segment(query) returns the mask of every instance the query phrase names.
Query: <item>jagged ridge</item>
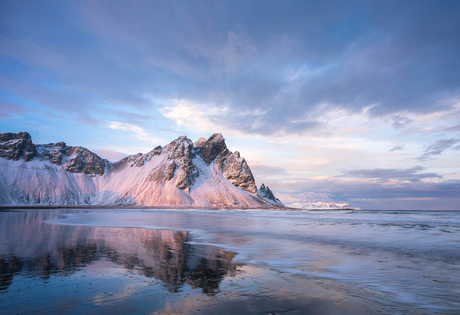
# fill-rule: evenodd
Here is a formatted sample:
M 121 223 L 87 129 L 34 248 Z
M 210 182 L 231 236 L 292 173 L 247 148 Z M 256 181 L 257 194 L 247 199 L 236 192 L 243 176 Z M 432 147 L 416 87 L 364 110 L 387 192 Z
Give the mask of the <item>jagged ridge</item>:
M 229 151 L 221 134 L 215 133 L 208 139 L 200 138 L 195 144 L 185 136 L 180 137 L 164 147 L 158 146 L 148 153 L 129 156 L 116 163 L 111 163 L 85 148 L 68 146 L 63 142 L 40 145 L 34 145 L 29 134 L 25 132 L 16 134 L 8 133 L 0 134 L 0 169 L 4 170 L 0 176 L 0 204 L 87 204 L 110 205 L 139 205 L 198 206 L 255 207 L 284 206 L 264 185 L 257 189 L 253 175 L 245 160 L 237 151 L 233 153 Z

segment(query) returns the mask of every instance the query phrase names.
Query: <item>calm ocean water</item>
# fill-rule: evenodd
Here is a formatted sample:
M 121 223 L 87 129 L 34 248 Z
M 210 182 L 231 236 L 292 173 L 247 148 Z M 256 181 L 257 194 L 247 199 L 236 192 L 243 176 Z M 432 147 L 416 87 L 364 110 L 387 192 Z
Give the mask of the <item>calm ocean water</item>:
M 205 210 L 201 209 L 181 210 L 90 209 L 82 210 L 54 210 L 0 211 L 0 268 L 1 272 L 0 296 L 13 296 L 13 290 L 21 290 L 19 282 L 37 273 L 46 278 L 54 274 L 71 273 L 83 266 L 107 260 L 128 269 L 141 268 L 144 276 L 149 272 L 172 292 L 178 292 L 187 287 L 199 287 L 206 293 L 217 294 L 227 277 L 238 272 L 238 266 L 255 266 L 305 279 L 333 282 L 357 289 L 363 298 L 379 303 L 383 307 L 377 313 L 421 313 L 460 314 L 460 211 L 387 211 L 313 210 L 309 211 L 283 210 L 276 211 L 258 210 Z M 201 265 L 205 266 L 206 280 L 202 277 Z

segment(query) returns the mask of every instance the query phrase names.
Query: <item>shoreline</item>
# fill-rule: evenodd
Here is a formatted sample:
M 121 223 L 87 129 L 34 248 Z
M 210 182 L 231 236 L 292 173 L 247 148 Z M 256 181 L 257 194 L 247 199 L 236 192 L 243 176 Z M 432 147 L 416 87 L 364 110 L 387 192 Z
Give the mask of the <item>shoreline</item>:
M 176 209 L 180 210 L 189 209 L 200 209 L 219 210 L 223 209 L 228 210 L 253 210 L 257 209 L 270 210 L 305 210 L 303 209 L 275 206 L 277 207 L 251 207 L 243 208 L 224 206 L 204 207 L 182 206 L 142 206 L 140 205 L 136 206 L 122 205 L 118 206 L 114 205 L 0 205 L 0 210 L 11 209 L 71 209 L 75 208 L 82 209 L 172 209 Z
M 204 207 L 182 206 L 154 206 L 128 205 L 124 206 L 110 205 L 0 205 L 0 211 L 11 209 L 148 209 L 159 210 L 157 209 L 172 210 L 202 209 L 211 210 L 287 210 L 310 211 L 358 211 L 362 212 L 373 211 L 377 212 L 382 211 L 391 211 L 414 212 L 424 211 L 455 212 L 460 211 L 460 209 L 451 209 L 447 210 L 437 209 L 428 209 L 430 210 L 422 209 L 362 209 L 358 210 L 354 209 L 318 209 L 314 208 L 310 209 L 305 209 L 289 207 L 282 207 L 278 206 L 274 207 L 255 207 L 241 208 L 225 206 Z

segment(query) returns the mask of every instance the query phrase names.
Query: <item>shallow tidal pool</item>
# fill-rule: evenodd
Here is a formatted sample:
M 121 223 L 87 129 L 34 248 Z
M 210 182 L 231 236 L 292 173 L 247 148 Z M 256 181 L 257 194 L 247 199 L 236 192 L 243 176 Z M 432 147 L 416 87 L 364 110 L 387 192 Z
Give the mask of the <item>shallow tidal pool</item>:
M 193 209 L 188 210 L 136 209 L 5 209 L 0 212 L 0 314 L 81 313 L 116 314 L 135 313 L 144 314 L 460 314 L 460 212 L 424 211 L 373 211 L 215 210 Z

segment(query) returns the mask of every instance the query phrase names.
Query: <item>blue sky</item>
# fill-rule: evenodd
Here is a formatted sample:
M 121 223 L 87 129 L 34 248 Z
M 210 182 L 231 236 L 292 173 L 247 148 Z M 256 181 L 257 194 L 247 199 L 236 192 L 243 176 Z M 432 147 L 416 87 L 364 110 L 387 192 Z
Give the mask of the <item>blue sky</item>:
M 460 199 L 460 3 L 455 1 L 95 1 L 0 1 L 0 132 L 29 131 L 35 143 L 65 142 L 69 145 L 82 145 L 111 160 L 116 160 L 126 154 L 149 151 L 158 144 L 163 145 L 184 134 L 193 140 L 219 132 L 223 134 L 231 151 L 237 150 L 248 160 L 259 186 L 262 182 L 272 188 L 284 203 L 294 205 L 307 202 L 346 202 L 354 206 L 373 209 L 459 209 Z

